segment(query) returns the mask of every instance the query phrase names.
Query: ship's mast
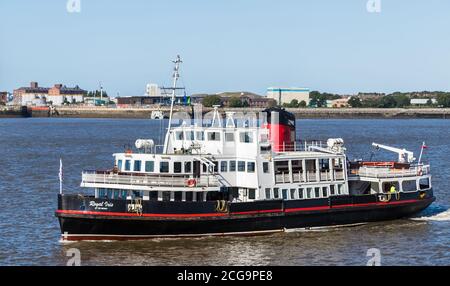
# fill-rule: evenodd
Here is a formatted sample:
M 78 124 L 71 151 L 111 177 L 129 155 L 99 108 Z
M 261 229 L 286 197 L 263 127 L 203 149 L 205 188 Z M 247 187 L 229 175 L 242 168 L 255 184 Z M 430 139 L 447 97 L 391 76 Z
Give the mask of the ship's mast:
M 170 132 L 172 119 L 174 103 L 175 101 L 175 95 L 177 82 L 179 78 L 179 68 L 181 63 L 182 63 L 181 59 L 179 55 L 177 55 L 177 59 L 172 62 L 175 64 L 173 76 L 173 87 L 171 99 L 171 103 L 170 110 L 168 126 L 164 144 L 164 151 L 163 153 L 167 154 L 169 136 Z

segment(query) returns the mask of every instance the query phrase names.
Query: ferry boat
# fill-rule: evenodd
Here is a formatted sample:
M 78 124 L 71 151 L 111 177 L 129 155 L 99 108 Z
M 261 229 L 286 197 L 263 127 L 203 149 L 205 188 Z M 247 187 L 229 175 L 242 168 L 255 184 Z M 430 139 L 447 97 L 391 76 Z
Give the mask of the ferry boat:
M 59 220 L 62 240 L 131 240 L 164 237 L 239 235 L 252 235 L 272 233 L 295 229 L 348 225 L 403 218 L 424 210 L 435 200 L 431 183 L 430 166 L 421 162 L 422 152 L 418 162 L 411 151 L 373 143 L 374 147 L 397 153 L 398 162 L 350 161 L 346 154 L 343 140 L 339 138 L 329 139 L 325 142 L 313 141 L 297 141 L 295 116 L 278 106 L 264 111 L 263 119 L 239 118 L 236 113 L 228 113 L 223 121 L 216 106 L 209 124 L 190 123 L 184 122 L 178 126 L 173 126 L 173 97 L 168 126 L 163 146 L 157 146 L 152 139 L 140 139 L 135 142 L 135 148 L 114 154 L 114 162 L 108 170 L 82 171 L 81 187 L 91 190 L 88 194 L 66 194 L 60 191 L 56 216 Z M 173 79 L 174 95 L 178 78 L 181 59 L 177 57 Z

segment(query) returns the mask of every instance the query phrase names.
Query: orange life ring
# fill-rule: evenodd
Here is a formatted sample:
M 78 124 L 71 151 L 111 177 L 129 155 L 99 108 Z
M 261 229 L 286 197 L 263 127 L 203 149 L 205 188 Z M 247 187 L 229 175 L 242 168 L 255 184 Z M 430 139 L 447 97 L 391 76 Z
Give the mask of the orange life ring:
M 196 180 L 194 179 L 191 179 L 187 180 L 187 186 L 190 187 L 195 187 L 196 185 Z

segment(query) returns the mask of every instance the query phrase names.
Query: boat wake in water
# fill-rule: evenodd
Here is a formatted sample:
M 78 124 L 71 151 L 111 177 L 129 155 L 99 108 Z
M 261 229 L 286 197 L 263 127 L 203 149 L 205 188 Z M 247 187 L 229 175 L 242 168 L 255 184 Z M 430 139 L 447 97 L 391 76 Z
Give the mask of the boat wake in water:
M 421 213 L 422 216 L 418 217 L 415 217 L 411 218 L 412 220 L 423 221 L 450 221 L 450 209 L 446 207 L 442 206 L 433 206 Z

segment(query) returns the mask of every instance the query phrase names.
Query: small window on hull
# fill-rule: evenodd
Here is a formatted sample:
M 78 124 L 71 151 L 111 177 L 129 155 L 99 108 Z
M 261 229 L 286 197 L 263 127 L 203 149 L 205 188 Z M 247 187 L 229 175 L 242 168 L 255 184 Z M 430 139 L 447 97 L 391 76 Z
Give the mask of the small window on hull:
M 146 161 L 145 164 L 145 172 L 154 172 L 154 161 Z
M 174 173 L 181 173 L 182 171 L 182 163 L 180 162 L 174 162 Z
M 265 191 L 265 197 L 266 199 L 270 199 L 271 197 L 270 192 L 271 194 L 271 189 L 270 188 L 266 188 Z
M 278 188 L 274 188 L 273 191 L 273 195 L 275 199 L 278 199 L 280 197 L 279 194 L 279 189 Z
M 169 171 L 169 162 L 160 162 L 160 173 L 168 173 Z
M 130 171 L 131 169 L 131 160 L 126 160 L 125 163 L 125 171 Z
M 269 173 L 269 163 L 267 162 L 263 162 L 263 172 L 265 173 Z
M 249 199 L 254 200 L 256 197 L 256 193 L 255 189 L 250 189 L 249 192 Z
M 141 161 L 137 160 L 135 161 L 134 162 L 134 171 L 136 172 L 140 172 L 141 170 Z
M 236 170 L 236 161 L 230 161 L 229 164 L 230 168 L 229 166 L 230 169 L 228 170 L 231 172 L 235 172 Z
M 191 173 L 192 171 L 192 163 L 190 162 L 185 162 L 184 165 L 184 172 L 187 173 Z

